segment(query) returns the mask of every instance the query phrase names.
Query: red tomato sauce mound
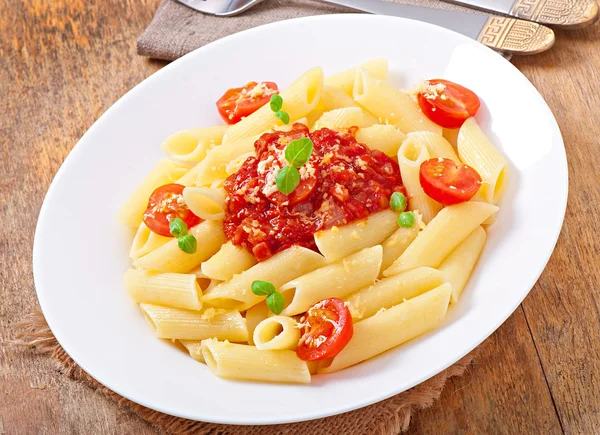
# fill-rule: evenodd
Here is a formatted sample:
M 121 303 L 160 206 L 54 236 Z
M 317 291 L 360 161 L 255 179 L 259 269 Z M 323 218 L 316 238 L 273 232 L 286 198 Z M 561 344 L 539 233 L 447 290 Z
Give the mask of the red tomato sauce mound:
M 242 246 L 253 253 L 258 261 L 264 261 L 276 253 L 295 245 L 317 250 L 313 235 L 319 231 L 347 224 L 388 208 L 390 195 L 396 191 L 405 193 L 397 163 L 385 154 L 357 142 L 352 134 L 357 130 L 352 128 L 342 134 L 326 128 L 310 133 L 307 127 L 301 124 L 294 124 L 289 132 L 276 131 L 262 135 L 255 143 L 256 157 L 249 157 L 237 172 L 225 180 L 226 197 L 226 216 L 224 222 L 225 236 L 236 245 Z M 285 148 L 291 141 L 304 137 L 310 138 L 315 146 L 307 164 L 300 168 L 301 183 L 291 195 L 285 195 L 277 190 L 275 183 L 276 176 L 281 168 L 288 165 L 284 155 Z

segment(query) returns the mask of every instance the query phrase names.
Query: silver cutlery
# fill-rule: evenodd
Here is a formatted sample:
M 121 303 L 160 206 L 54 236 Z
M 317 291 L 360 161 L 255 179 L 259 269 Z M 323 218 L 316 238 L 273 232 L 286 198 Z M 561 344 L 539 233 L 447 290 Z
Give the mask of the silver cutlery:
M 536 22 L 547 25 L 558 26 L 568 28 L 578 28 L 587 26 L 597 22 L 599 15 L 599 8 L 596 0 L 444 0 L 444 1 L 461 5 L 485 11 L 499 13 L 505 15 Z
M 380 0 L 318 0 L 325 3 L 340 5 L 368 13 L 402 17 L 427 22 L 450 29 L 474 39 L 493 49 L 510 54 L 535 54 L 553 47 L 555 40 L 554 32 L 549 28 L 537 23 L 513 18 L 435 9 L 408 5 Z M 198 11 L 208 14 L 220 16 L 231 16 L 239 14 L 260 3 L 265 0 L 177 0 L 183 4 Z M 496 0 L 477 0 L 491 2 Z

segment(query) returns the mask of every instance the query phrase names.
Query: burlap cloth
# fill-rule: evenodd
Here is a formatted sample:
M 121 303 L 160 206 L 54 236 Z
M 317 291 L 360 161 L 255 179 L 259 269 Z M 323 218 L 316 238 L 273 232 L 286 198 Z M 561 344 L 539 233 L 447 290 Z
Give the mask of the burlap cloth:
M 250 435 L 327 435 L 342 434 L 357 435 L 378 433 L 385 435 L 397 434 L 408 429 L 413 411 L 431 406 L 440 396 L 446 382 L 450 377 L 462 375 L 476 356 L 477 349 L 446 370 L 417 386 L 382 402 L 345 414 L 308 422 L 271 426 L 244 426 L 222 425 L 192 421 L 167 415 L 139 405 L 124 398 L 100 384 L 87 374 L 67 355 L 51 332 L 41 312 L 36 312 L 16 327 L 21 329 L 14 344 L 25 346 L 56 361 L 61 371 L 71 378 L 100 391 L 109 399 L 121 406 L 126 407 L 164 433 L 182 435 L 225 435 L 229 434 Z M 233 33 L 263 24 L 298 17 L 331 13 L 350 12 L 345 8 L 326 5 L 310 0 L 268 0 L 240 16 L 227 18 L 219 18 L 200 14 L 172 0 L 163 0 L 152 22 L 136 42 L 139 55 L 168 60 L 173 60 L 203 45 Z M 392 0 L 400 3 L 419 4 L 424 6 L 458 10 L 463 8 L 434 0 Z

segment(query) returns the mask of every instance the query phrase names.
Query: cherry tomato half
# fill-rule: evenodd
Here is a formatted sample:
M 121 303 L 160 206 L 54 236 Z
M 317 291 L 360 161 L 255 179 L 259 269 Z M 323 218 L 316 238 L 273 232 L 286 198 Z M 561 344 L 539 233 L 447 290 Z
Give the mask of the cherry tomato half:
M 434 200 L 446 206 L 468 201 L 476 194 L 482 183 L 482 179 L 476 170 L 464 164 L 458 164 L 451 159 L 439 158 L 435 158 L 426 161 L 421 164 L 420 171 L 420 183 L 425 193 Z
M 480 107 L 480 101 L 477 95 L 470 90 L 458 84 L 442 79 L 434 79 L 428 81 L 427 90 L 419 93 L 417 98 L 420 108 L 430 120 L 444 128 L 453 129 L 461 127 L 465 120 L 475 115 Z
M 351 315 L 349 310 L 341 299 L 335 298 L 330 298 L 321 301 L 316 304 L 303 315 L 300 322 L 303 326 L 301 330 L 301 337 L 296 352 L 298 357 L 303 360 L 308 361 L 320 360 L 335 357 L 348 343 L 352 337 L 353 333 L 353 327 Z
M 293 192 L 289 194 L 289 205 L 291 206 L 302 203 L 308 200 L 311 195 L 315 189 L 317 184 L 317 176 L 312 176 L 301 181 L 300 183 Z
M 192 212 L 186 205 L 182 194 L 185 186 L 178 184 L 167 184 L 156 189 L 149 198 L 148 206 L 143 216 L 143 221 L 150 230 L 157 234 L 167 237 L 173 237 L 170 232 L 170 220 L 177 218 L 182 219 L 187 225 L 189 229 L 197 224 L 202 220 Z
M 243 87 L 229 89 L 216 103 L 219 113 L 225 122 L 229 124 L 235 124 L 243 118 L 250 115 L 270 101 L 271 95 L 278 93 L 278 88 L 276 84 L 272 82 L 249 82 Z

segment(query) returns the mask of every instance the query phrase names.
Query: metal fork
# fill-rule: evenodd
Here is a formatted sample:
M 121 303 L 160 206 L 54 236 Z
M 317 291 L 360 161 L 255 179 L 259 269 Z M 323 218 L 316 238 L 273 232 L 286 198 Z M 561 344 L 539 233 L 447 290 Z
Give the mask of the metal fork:
M 207 14 L 226 17 L 238 15 L 264 1 L 266 0 L 185 0 L 184 4 L 194 9 Z

